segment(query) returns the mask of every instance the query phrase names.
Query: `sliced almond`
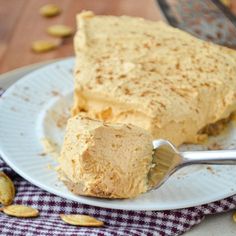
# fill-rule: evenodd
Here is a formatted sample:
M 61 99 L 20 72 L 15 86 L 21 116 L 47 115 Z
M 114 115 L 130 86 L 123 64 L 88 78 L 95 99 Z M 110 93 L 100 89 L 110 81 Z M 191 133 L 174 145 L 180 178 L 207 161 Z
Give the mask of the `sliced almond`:
M 57 25 L 53 25 L 47 28 L 47 33 L 53 36 L 60 37 L 67 37 L 71 35 L 72 35 L 73 31 L 71 27 L 64 25 L 59 24 Z
M 39 215 L 39 211 L 36 209 L 28 206 L 22 205 L 12 205 L 4 207 L 2 211 L 6 214 L 12 216 L 23 218 L 37 217 Z
M 53 42 L 44 40 L 40 40 L 38 41 L 34 41 L 32 44 L 32 50 L 35 52 L 39 53 L 46 52 L 56 49 L 56 48 L 60 45 Z
M 53 4 L 47 4 L 43 6 L 39 9 L 41 10 L 39 11 L 42 16 L 48 17 L 52 17 L 57 15 L 60 14 L 61 10 L 57 5 Z
M 85 215 L 73 214 L 69 215 L 61 214 L 60 216 L 63 221 L 67 223 L 72 225 L 83 226 L 94 226 L 98 227 L 99 226 L 103 226 L 104 224 L 105 223 L 101 221 L 96 219 L 96 218 Z
M 0 203 L 4 205 L 9 205 L 13 202 L 15 195 L 15 188 L 13 183 L 9 177 L 3 172 L 0 172 Z

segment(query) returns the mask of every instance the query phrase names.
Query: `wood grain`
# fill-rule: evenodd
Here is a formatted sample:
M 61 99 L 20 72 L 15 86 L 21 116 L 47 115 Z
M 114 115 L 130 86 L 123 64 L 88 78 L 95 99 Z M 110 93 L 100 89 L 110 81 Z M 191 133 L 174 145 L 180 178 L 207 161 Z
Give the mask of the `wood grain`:
M 75 15 L 83 10 L 91 10 L 98 14 L 126 15 L 143 17 L 148 19 L 157 20 L 162 18 L 162 16 L 155 0 L 74 0 L 42 0 L 38 1 L 32 0 L 0 0 L 0 73 L 4 72 L 26 65 L 42 61 L 69 56 L 73 56 L 73 38 L 71 37 L 63 41 L 62 46 L 58 49 L 50 52 L 38 54 L 31 51 L 31 45 L 32 41 L 43 39 L 49 39 L 53 41 L 58 41 L 58 39 L 48 35 L 45 30 L 48 26 L 60 23 L 68 25 L 76 29 L 75 20 Z M 46 3 L 54 3 L 62 8 L 62 13 L 58 16 L 49 19 L 42 17 L 39 13 L 39 8 Z

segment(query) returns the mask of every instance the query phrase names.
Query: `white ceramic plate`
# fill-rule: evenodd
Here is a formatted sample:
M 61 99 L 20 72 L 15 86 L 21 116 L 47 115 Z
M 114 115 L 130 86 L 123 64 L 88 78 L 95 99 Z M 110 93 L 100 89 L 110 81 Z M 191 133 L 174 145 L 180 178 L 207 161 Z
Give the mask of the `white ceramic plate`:
M 64 118 L 69 114 L 69 109 L 72 103 L 73 83 L 72 69 L 73 67 L 73 59 L 69 58 L 46 66 L 30 73 L 14 84 L 5 92 L 0 100 L 0 147 L 1 155 L 8 164 L 18 173 L 27 180 L 43 189 L 62 197 L 83 203 L 102 207 L 129 210 L 160 210 L 175 209 L 194 206 L 218 200 L 236 193 L 236 166 L 213 166 L 211 167 L 200 165 L 185 168 L 174 175 L 159 189 L 142 195 L 136 199 L 128 200 L 110 200 L 76 196 L 68 191 L 64 185 L 58 180 L 56 172 L 47 166 L 57 166 L 56 160 L 50 155 L 42 156 L 43 150 L 41 139 L 46 137 L 61 146 L 64 131 L 63 122 Z M 227 148 L 235 148 L 236 144 L 236 127 L 234 123 L 230 123 L 228 129 L 221 135 L 208 141 L 207 145 L 214 146 L 216 143 L 222 147 Z M 181 149 L 202 149 L 207 148 L 204 146 L 187 145 Z

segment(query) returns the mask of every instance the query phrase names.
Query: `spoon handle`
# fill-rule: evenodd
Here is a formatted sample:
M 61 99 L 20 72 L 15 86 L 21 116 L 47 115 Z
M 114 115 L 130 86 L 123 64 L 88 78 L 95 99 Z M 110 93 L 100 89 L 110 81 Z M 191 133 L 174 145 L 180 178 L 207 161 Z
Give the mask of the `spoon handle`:
M 183 164 L 214 164 L 231 165 L 235 165 L 236 163 L 236 150 L 215 150 L 213 151 L 207 151 L 181 152 L 180 154 L 183 158 Z

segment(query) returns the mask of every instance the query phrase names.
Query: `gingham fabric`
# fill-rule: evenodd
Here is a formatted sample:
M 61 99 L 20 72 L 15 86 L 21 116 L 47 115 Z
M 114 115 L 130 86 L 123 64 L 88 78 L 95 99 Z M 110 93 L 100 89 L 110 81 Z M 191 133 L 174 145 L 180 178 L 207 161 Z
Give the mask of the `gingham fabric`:
M 228 211 L 236 208 L 236 195 L 220 201 L 201 206 L 178 210 L 158 211 L 136 211 L 114 210 L 90 206 L 63 199 L 47 192 L 29 183 L 18 175 L 0 159 L 0 170 L 5 172 L 14 182 L 17 192 L 14 204 L 23 204 L 37 208 L 40 212 L 40 216 L 36 218 L 30 218 L 26 219 L 11 217 L 0 212 L 0 235 L 3 236 L 29 236 L 33 235 L 42 236 L 64 236 L 95 235 L 99 236 L 106 235 L 125 235 L 129 236 L 150 235 L 171 236 L 180 235 L 187 231 L 193 226 L 200 223 L 204 219 L 205 215 Z M 105 226 L 100 228 L 71 226 L 63 222 L 59 217 L 60 213 L 73 214 L 86 214 L 97 218 L 105 222 Z

